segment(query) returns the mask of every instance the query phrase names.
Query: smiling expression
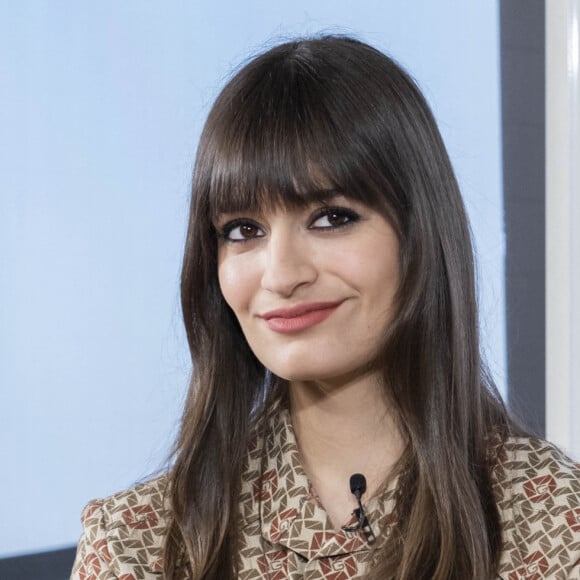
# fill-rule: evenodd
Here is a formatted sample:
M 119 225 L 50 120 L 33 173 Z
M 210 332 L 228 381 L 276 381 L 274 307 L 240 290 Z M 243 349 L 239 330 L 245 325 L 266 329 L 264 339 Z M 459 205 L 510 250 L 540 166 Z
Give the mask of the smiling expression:
M 323 202 L 317 202 L 295 209 L 276 208 L 258 213 L 220 214 L 214 223 L 218 236 L 218 279 L 223 296 L 235 314 L 251 349 L 264 366 L 280 377 L 290 380 L 310 380 L 327 381 L 367 371 L 383 343 L 386 329 L 393 315 L 393 302 L 399 283 L 399 247 L 396 233 L 382 214 L 358 202 L 335 195 Z

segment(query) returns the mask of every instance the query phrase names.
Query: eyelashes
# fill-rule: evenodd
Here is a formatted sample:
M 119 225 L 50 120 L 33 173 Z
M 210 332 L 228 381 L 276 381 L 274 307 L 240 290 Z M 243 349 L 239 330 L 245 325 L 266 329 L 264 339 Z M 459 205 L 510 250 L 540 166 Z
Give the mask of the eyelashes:
M 226 223 L 218 234 L 219 238 L 229 242 L 243 242 L 250 241 L 254 239 L 264 237 L 264 233 L 261 227 L 255 222 L 246 218 L 239 218 Z
M 317 210 L 310 217 L 308 221 L 308 229 L 325 232 L 330 232 L 347 227 L 359 221 L 361 217 L 357 212 L 349 208 L 335 206 L 337 207 L 324 207 Z M 218 237 L 222 240 L 233 243 L 242 243 L 247 242 L 261 238 L 265 236 L 265 230 L 255 221 L 248 218 L 237 218 L 224 224 L 218 231 Z
M 360 215 L 352 209 L 338 206 L 336 207 L 325 207 L 318 210 L 312 217 L 309 229 L 318 229 L 330 231 L 355 223 L 360 220 Z M 322 222 L 320 224 L 316 225 L 318 222 Z

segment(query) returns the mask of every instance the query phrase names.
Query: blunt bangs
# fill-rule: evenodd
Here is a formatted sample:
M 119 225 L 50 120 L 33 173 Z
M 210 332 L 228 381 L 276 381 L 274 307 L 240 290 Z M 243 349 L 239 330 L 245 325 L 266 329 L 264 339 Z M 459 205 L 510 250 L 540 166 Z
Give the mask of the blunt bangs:
M 353 91 L 353 79 L 343 79 L 344 68 L 322 59 L 320 55 L 313 55 L 309 47 L 294 42 L 257 59 L 234 77 L 219 96 L 211 112 L 202 138 L 204 157 L 197 166 L 202 175 L 196 192 L 204 192 L 211 220 L 222 213 L 253 212 L 275 207 L 292 208 L 301 207 L 334 194 L 344 196 L 378 209 L 393 220 L 392 186 L 369 161 L 376 155 L 359 135 L 353 135 L 352 127 L 359 123 L 357 133 L 364 133 L 365 125 L 372 121 L 373 111 L 360 113 L 365 86 Z

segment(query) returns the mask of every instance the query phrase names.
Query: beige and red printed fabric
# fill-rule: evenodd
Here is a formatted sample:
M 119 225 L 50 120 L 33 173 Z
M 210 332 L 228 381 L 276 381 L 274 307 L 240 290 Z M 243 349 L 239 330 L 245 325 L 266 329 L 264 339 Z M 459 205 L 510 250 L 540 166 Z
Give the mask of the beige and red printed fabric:
M 265 438 L 255 437 L 250 445 L 240 500 L 240 544 L 238 577 L 242 580 L 346 580 L 363 577 L 372 549 L 363 533 L 334 529 L 325 511 L 313 493 L 301 463 L 288 411 L 281 410 L 272 418 Z M 503 547 L 497 580 L 557 580 L 580 579 L 580 468 L 549 443 L 533 438 L 507 440 L 494 472 L 494 486 L 503 526 Z M 87 505 L 82 516 L 84 529 L 71 578 L 77 580 L 149 580 L 161 578 L 163 545 L 170 516 L 166 496 L 167 477 L 162 476 L 103 500 L 94 500 Z M 397 482 L 393 481 L 382 493 L 370 499 L 364 506 L 374 533 L 383 540 L 396 523 L 393 516 L 394 500 Z

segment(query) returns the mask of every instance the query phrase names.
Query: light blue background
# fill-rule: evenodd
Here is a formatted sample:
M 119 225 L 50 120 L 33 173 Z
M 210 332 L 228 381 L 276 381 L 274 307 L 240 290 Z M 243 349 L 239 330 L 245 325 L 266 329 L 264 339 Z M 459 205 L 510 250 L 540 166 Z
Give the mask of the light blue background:
M 191 168 L 196 144 L 208 107 L 234 66 L 249 55 L 287 36 L 324 30 L 353 33 L 392 54 L 412 71 L 432 104 L 462 185 L 476 233 L 482 284 L 482 317 L 489 360 L 502 388 L 505 382 L 505 330 L 503 275 L 504 240 L 501 183 L 498 5 L 496 1 L 416 0 L 303 1 L 280 3 L 255 0 L 242 2 L 12 0 L 0 4 L 0 469 L 0 556 L 59 547 L 76 542 L 80 532 L 79 513 L 88 499 L 118 491 L 161 467 L 175 432 L 190 367 L 179 315 L 178 280 Z

